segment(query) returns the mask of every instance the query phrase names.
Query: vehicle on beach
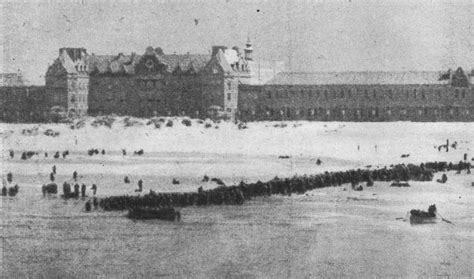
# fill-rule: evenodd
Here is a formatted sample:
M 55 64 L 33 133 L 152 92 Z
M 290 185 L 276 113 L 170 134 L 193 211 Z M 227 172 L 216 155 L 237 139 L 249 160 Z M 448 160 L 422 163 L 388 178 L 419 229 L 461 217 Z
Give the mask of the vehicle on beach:
M 129 208 L 129 211 L 127 217 L 131 219 L 138 219 L 143 220 L 152 219 L 156 219 L 172 221 L 181 221 L 181 213 L 173 208 L 144 208 L 136 207 L 134 208 Z

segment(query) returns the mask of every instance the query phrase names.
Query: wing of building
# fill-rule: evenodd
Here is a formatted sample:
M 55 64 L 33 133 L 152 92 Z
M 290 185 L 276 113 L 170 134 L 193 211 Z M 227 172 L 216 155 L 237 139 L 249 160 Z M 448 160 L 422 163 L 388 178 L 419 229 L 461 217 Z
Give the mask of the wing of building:
M 248 121 L 301 119 L 327 121 L 393 121 L 400 120 L 423 121 L 474 121 L 474 101 L 473 82 L 474 72 L 467 74 L 460 68 L 455 71 L 439 72 L 285 72 L 283 62 L 254 60 L 252 43 L 248 40 L 243 49 L 237 47 L 213 46 L 209 54 L 167 54 L 159 47 L 147 47 L 143 53 L 104 55 L 88 54 L 85 48 L 61 48 L 56 58 L 46 71 L 44 87 L 13 86 L 5 83 L 0 88 L 2 121 L 45 121 L 51 118 L 51 114 L 59 111 L 73 116 L 109 114 L 128 115 L 140 117 L 183 115 L 194 117 L 223 117 Z

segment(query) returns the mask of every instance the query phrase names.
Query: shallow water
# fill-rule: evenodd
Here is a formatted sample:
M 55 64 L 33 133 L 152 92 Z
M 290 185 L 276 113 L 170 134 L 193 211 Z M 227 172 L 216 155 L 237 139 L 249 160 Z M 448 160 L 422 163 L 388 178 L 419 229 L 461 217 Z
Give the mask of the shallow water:
M 239 277 L 294 278 L 309 277 L 440 276 L 473 277 L 473 270 L 474 188 L 469 185 L 474 179 L 473 175 L 448 173 L 448 183 L 443 185 L 432 182 L 411 182 L 412 188 L 391 187 L 386 183 L 377 183 L 361 192 L 351 191 L 350 186 L 325 188 L 289 197 L 275 196 L 255 199 L 240 206 L 189 207 L 181 209 L 183 220 L 179 223 L 156 221 L 133 221 L 124 217 L 126 212 L 84 212 L 84 199 L 64 201 L 56 197 L 42 197 L 40 186 L 48 181 L 51 167 L 54 163 L 58 169 L 57 182 L 71 179 L 73 170 L 77 170 L 80 176 L 79 183 L 98 184 L 98 197 L 116 194 L 134 194 L 138 177 L 143 178 L 146 190 L 167 191 L 194 191 L 201 185 L 207 188 L 215 187 L 214 183 L 200 183 L 202 175 L 217 176 L 229 184 L 245 181 L 267 180 L 277 175 L 282 177 L 300 173 L 317 173 L 327 170 L 360 167 L 360 163 L 323 158 L 323 166 L 315 166 L 314 158 L 298 157 L 282 160 L 274 156 L 255 156 L 167 153 L 150 153 L 143 157 L 123 156 L 116 154 L 100 155 L 92 157 L 75 153 L 65 160 L 43 159 L 24 161 L 16 160 L 4 161 L 3 170 L 13 172 L 15 181 L 21 186 L 17 197 L 1 198 L 2 212 L 2 275 L 8 278 L 27 277 L 51 278 L 128 277 L 179 277 L 208 278 Z M 435 224 L 413 226 L 397 218 L 406 216 L 406 212 L 413 208 L 426 209 L 431 203 L 436 203 L 439 213 L 456 224 L 451 225 L 441 221 Z M 131 173 L 132 184 L 124 184 L 122 177 Z M 171 185 L 172 178 L 178 178 L 182 184 Z

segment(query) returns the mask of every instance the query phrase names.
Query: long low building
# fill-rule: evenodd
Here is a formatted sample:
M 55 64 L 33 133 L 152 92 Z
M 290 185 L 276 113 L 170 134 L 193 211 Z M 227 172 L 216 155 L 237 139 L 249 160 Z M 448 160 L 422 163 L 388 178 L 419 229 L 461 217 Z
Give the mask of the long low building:
M 212 117 L 225 117 L 247 121 L 272 120 L 367 121 L 474 121 L 474 71 L 466 73 L 460 68 L 452 72 L 320 72 L 312 73 L 284 72 L 283 63 L 271 61 L 254 61 L 252 43 L 248 41 L 242 51 L 237 47 L 213 46 L 210 54 L 164 54 L 161 48 L 148 47 L 142 55 L 131 54 L 103 55 L 88 54 L 84 48 L 61 48 L 55 61 L 49 66 L 45 76 L 45 87 L 0 86 L 0 116 L 2 121 L 13 121 L 26 122 L 51 120 L 60 113 L 74 117 L 86 115 L 115 114 L 142 117 L 184 115 L 201 118 Z
M 301 119 L 325 121 L 474 121 L 474 87 L 460 67 L 458 70 L 440 81 L 440 73 L 436 72 L 354 72 L 332 73 L 281 73 L 264 85 L 240 85 L 239 90 L 239 118 L 246 120 L 270 120 Z

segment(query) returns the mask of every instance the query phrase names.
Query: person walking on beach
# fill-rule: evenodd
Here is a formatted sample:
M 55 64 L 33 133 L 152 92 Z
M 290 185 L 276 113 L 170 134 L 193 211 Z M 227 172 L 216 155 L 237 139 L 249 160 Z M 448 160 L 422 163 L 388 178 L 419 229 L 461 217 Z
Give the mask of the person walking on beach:
M 77 175 L 78 175 L 76 171 L 73 172 L 73 177 L 74 181 L 77 181 Z
M 52 173 L 55 174 L 56 174 L 56 167 L 54 164 L 52 168 Z
M 93 192 L 94 197 L 96 194 L 97 188 L 96 184 L 92 184 L 91 190 L 92 188 Z
M 81 189 L 81 196 L 84 197 L 86 196 L 86 185 L 84 184 L 82 184 Z
M 138 190 L 135 191 L 142 192 L 143 186 L 143 181 L 141 178 L 138 182 Z
M 8 172 L 7 175 L 7 181 L 10 183 L 12 183 L 13 178 L 13 174 L 10 172 Z

